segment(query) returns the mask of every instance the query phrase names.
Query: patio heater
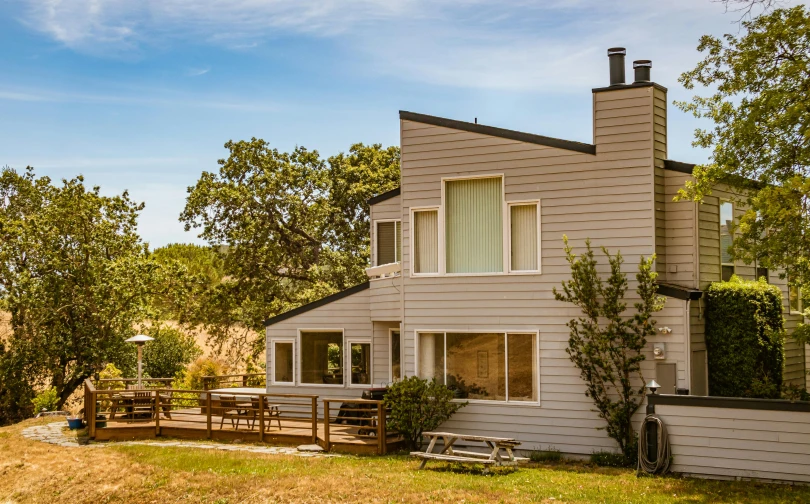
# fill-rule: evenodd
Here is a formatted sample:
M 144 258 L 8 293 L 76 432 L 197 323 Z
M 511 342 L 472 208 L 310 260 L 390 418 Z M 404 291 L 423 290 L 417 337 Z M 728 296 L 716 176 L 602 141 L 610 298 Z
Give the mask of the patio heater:
M 137 384 L 138 388 L 142 388 L 142 353 L 143 345 L 147 342 L 152 340 L 155 338 L 140 334 L 142 335 L 137 335 L 125 340 L 126 342 L 133 343 L 137 345 L 138 356 L 137 379 Z

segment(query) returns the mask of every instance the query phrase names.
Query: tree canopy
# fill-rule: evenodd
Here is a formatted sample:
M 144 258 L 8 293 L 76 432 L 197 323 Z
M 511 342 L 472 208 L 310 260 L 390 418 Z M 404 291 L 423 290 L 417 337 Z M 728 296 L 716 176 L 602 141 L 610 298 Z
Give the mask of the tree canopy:
M 12 332 L 2 356 L 0 375 L 4 381 L 1 388 L 16 387 L 22 396 L 29 395 L 32 388 L 56 387 L 60 406 L 82 382 L 109 363 L 128 359 L 133 349 L 123 340 L 135 334 L 135 323 L 146 318 L 149 297 L 176 282 L 150 258 L 136 231 L 137 217 L 143 205 L 132 201 L 126 192 L 114 197 L 101 196 L 98 186 L 87 190 L 81 176 L 55 185 L 48 177 L 36 177 L 32 168 L 22 173 L 5 167 L 0 173 L 0 301 L 11 316 Z M 10 406 L 19 412 L 26 406 L 21 398 Z
M 695 96 L 691 102 L 678 103 L 679 108 L 714 122 L 713 128 L 696 130 L 695 146 L 712 149 L 710 163 L 694 168 L 695 183 L 688 183 L 679 196 L 700 201 L 719 183 L 723 182 L 740 187 L 748 209 L 741 219 L 732 250 L 735 256 L 747 262 L 757 260 L 760 265 L 774 269 L 783 267 L 793 285 L 810 286 L 810 172 L 810 99 L 810 17 L 802 5 L 787 9 L 775 9 L 741 23 L 742 34 L 717 37 L 707 35 L 701 38 L 698 48 L 705 55 L 695 68 L 681 75 L 680 80 L 688 90 L 700 85 L 715 90 L 707 96 Z M 771 2 L 759 2 L 765 7 L 772 7 Z
M 189 188 L 186 206 L 180 218 L 187 230 L 198 228 L 202 238 L 222 252 L 224 281 L 208 290 L 196 318 L 218 342 L 251 338 L 252 331 L 261 331 L 266 318 L 362 282 L 369 257 L 369 214 L 366 199 L 399 185 L 399 148 L 354 144 L 349 151 L 324 160 L 318 153 L 299 146 L 288 154 L 273 148 L 264 140 L 254 138 L 248 141 L 228 142 L 229 158 L 218 160 L 219 172 L 204 172 L 194 187 Z M 264 347 L 263 337 L 244 343 L 253 345 L 255 353 Z

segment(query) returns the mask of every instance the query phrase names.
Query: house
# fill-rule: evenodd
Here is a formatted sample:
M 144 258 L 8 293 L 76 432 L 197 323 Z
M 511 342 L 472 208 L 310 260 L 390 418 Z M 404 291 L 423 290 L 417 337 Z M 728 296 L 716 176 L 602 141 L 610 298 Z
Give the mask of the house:
M 634 61 L 635 82 L 624 83 L 624 49 L 609 49 L 611 85 L 593 89 L 593 144 L 588 144 L 409 112 L 400 112 L 402 163 L 400 188 L 370 199 L 372 259 L 368 282 L 267 320 L 268 391 L 275 393 L 311 393 L 326 397 L 356 397 L 366 388 L 415 374 L 444 381 L 470 402 L 446 426 L 448 430 L 517 437 L 528 448 L 552 445 L 566 453 L 585 454 L 615 446 L 604 432 L 578 372 L 566 355 L 569 333 L 566 322 L 579 315 L 578 309 L 555 300 L 551 289 L 570 277 L 561 239 L 565 233 L 577 251 L 583 250 L 585 238 L 625 257 L 632 304 L 634 274 L 640 257 L 655 253 L 660 293 L 667 297 L 665 308 L 656 315 L 658 334 L 650 339 L 642 367 L 645 379 L 656 379 L 665 393 L 707 394 L 707 379 L 702 290 L 734 273 L 749 279 L 760 273 L 784 290 L 788 328 L 799 322 L 798 306 L 789 306 L 786 281 L 756 266 L 732 262 L 723 248 L 729 239 L 726 221 L 742 212 L 727 201 L 731 188 L 720 188 L 702 204 L 671 199 L 691 176 L 692 165 L 667 159 L 667 89 L 649 79 L 650 61 Z M 786 379 L 799 383 L 805 381 L 806 349 L 788 341 Z

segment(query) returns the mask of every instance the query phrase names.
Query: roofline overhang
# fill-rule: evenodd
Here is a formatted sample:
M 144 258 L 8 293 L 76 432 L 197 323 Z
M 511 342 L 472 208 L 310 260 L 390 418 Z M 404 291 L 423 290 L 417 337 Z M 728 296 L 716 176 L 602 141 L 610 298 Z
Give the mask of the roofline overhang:
M 380 194 L 368 199 L 367 202 L 368 205 L 373 205 L 400 195 L 401 193 L 401 187 L 396 188 Z
M 265 328 L 267 327 L 306 312 L 360 292 L 369 288 L 371 282 L 367 281 L 349 288 L 326 297 L 312 302 L 270 318 L 264 321 Z
M 703 291 L 693 288 L 672 284 L 660 282 L 656 282 L 658 294 L 668 297 L 684 300 L 695 300 L 700 299 L 703 295 Z
M 625 89 L 634 88 L 653 87 L 667 93 L 667 88 L 657 83 L 653 82 L 637 82 L 639 83 L 619 84 L 605 87 L 595 88 L 591 89 L 593 93 L 609 91 L 613 91 Z
M 555 138 L 496 127 L 461 121 L 405 111 L 399 111 L 400 120 L 406 120 L 464 131 L 530 143 L 593 155 L 596 155 L 596 145 Z

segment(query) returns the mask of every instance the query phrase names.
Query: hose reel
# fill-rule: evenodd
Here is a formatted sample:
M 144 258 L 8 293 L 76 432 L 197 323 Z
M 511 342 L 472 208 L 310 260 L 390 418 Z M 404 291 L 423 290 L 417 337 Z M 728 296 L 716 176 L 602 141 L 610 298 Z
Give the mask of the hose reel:
M 638 454 L 638 473 L 642 471 L 648 474 L 664 474 L 669 470 L 671 455 L 670 446 L 665 425 L 661 419 L 653 414 L 649 414 L 643 420 L 639 431 Z

